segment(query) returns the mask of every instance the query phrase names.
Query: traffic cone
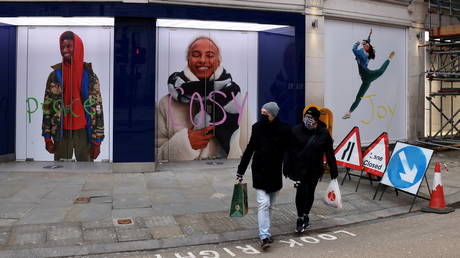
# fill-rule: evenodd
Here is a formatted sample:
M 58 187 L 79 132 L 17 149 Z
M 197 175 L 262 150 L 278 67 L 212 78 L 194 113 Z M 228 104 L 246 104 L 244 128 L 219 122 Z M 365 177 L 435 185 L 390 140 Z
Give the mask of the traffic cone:
M 435 167 L 433 183 L 433 186 L 431 198 L 429 205 L 430 206 L 420 209 L 424 212 L 428 212 L 444 214 L 449 213 L 454 211 L 454 209 L 450 207 L 447 207 L 444 198 L 443 188 L 441 178 L 441 167 L 439 162 L 436 162 Z

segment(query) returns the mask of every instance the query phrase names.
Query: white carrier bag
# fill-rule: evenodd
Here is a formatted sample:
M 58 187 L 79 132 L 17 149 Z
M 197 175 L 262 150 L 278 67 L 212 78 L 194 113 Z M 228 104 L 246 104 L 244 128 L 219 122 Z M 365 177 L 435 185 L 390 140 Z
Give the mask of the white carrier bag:
M 325 204 L 338 208 L 342 208 L 342 202 L 341 195 L 337 179 L 332 179 L 328 187 L 325 195 L 323 200 Z

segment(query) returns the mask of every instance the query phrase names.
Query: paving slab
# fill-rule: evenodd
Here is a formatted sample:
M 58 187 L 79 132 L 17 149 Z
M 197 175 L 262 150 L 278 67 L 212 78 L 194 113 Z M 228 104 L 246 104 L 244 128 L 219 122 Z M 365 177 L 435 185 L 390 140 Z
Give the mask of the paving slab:
M 163 226 L 174 226 L 178 224 L 173 216 L 152 216 L 150 217 L 145 217 L 144 220 L 146 227 L 153 228 Z
M 1 188 L 0 194 L 0 198 L 7 198 L 12 196 L 19 192 L 20 190 L 24 188 L 24 185 L 20 184 L 8 183 L 0 184 L 0 190 Z
M 32 224 L 49 223 L 53 223 L 64 222 L 65 217 L 70 208 L 56 208 L 40 207 L 36 207 L 29 212 L 22 218 L 16 223 L 19 224 Z
M 109 227 L 105 228 L 99 228 L 87 229 L 83 231 L 83 240 L 88 242 L 107 243 L 117 242 L 117 236 L 114 227 Z
M 152 233 L 150 230 L 146 229 L 117 229 L 116 232 L 117 237 L 120 242 L 132 241 L 145 240 L 151 239 L 153 238 Z
M 30 211 L 40 205 L 33 203 L 13 203 L 7 202 L 9 203 L 2 203 L 1 205 L 0 214 L 0 218 L 3 219 L 19 219 L 23 217 Z
M 126 218 L 145 217 L 154 216 L 155 214 L 154 209 L 152 208 L 135 208 L 131 209 L 113 209 L 112 212 L 112 218 Z
M 116 209 L 140 208 L 148 208 L 152 207 L 152 205 L 148 195 L 144 192 L 145 193 L 135 194 L 114 194 L 113 199 L 113 208 Z
M 85 230 L 89 229 L 106 228 L 112 227 L 114 226 L 113 219 L 109 218 L 105 218 L 101 220 L 95 220 L 86 222 L 82 222 L 82 229 Z
M 0 219 L 0 227 L 6 226 L 10 226 L 16 224 L 16 222 L 20 219 Z
M 47 241 L 53 241 L 72 240 L 81 240 L 82 236 L 82 232 L 81 227 L 79 224 L 66 225 L 65 224 L 63 225 L 55 225 L 48 228 L 47 235 Z
M 64 220 L 67 222 L 82 222 L 98 220 L 110 217 L 112 213 L 112 205 L 109 203 L 96 204 L 92 203 L 87 203 L 85 204 L 74 204 L 68 212 Z
M 176 220 L 180 226 L 182 231 L 183 232 L 188 236 L 195 237 L 195 235 L 205 235 L 214 233 L 212 229 L 208 223 L 206 223 L 206 220 L 199 214 L 188 214 L 186 215 L 182 215 L 176 216 Z
M 113 203 L 113 197 L 109 196 L 100 196 L 98 197 L 91 197 L 90 203 L 91 202 L 92 204 L 109 203 Z
M 176 203 L 184 203 L 188 200 L 185 197 L 184 193 L 176 190 L 178 189 L 168 188 L 157 188 L 149 190 L 150 199 L 153 205 L 158 204 L 168 204 L 173 202 Z
M 33 184 L 31 185 L 26 185 L 19 191 L 9 198 L 8 197 L 8 201 L 13 202 L 20 202 L 31 203 L 38 202 L 47 194 L 51 192 L 54 187 L 54 185 L 49 184 L 45 184 L 39 185 Z
M 33 245 L 44 244 L 46 241 L 46 232 L 30 232 L 28 233 L 13 233 L 12 240 L 9 242 L 13 245 L 18 246 L 29 245 Z
M 58 185 L 50 192 L 43 197 L 43 199 L 56 200 L 71 200 L 71 201 L 75 200 L 77 196 L 79 196 L 80 190 L 81 192 L 82 185 L 78 184 L 70 184 L 68 185 Z
M 185 237 L 185 236 L 181 229 L 178 225 L 173 225 L 171 226 L 157 226 L 152 228 L 151 231 L 155 239 L 159 239 L 178 238 Z

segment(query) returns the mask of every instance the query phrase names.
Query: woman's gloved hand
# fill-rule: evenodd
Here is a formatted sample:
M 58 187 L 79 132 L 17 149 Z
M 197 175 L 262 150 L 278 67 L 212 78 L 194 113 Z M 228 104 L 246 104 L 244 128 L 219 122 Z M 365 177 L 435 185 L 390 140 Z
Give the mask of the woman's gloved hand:
M 210 131 L 214 129 L 214 127 L 213 126 L 209 126 L 199 130 L 195 130 L 189 129 L 188 131 L 188 135 L 189 141 L 193 149 L 196 150 L 202 149 L 206 147 L 209 142 L 209 140 L 213 138 L 214 136 Z

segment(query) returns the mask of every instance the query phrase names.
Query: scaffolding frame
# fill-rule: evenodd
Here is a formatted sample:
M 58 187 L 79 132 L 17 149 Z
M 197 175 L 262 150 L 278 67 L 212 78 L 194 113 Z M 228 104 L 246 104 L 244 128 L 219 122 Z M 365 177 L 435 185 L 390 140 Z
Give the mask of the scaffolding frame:
M 454 107 L 458 102 L 458 97 L 460 94 L 460 26 L 450 26 L 442 24 L 442 17 L 447 16 L 454 17 L 460 20 L 460 1 L 444 0 L 429 0 L 428 5 L 429 25 L 430 37 L 429 41 L 425 44 L 427 56 L 429 60 L 429 69 L 426 70 L 425 75 L 428 81 L 428 93 L 425 97 L 428 102 L 428 134 L 422 139 L 418 139 L 417 141 L 437 146 L 451 148 L 460 150 L 460 121 L 457 117 L 460 113 L 460 106 Z M 439 27 L 433 28 L 432 24 L 433 14 L 437 15 Z

